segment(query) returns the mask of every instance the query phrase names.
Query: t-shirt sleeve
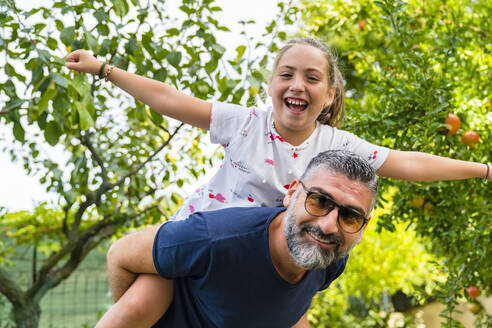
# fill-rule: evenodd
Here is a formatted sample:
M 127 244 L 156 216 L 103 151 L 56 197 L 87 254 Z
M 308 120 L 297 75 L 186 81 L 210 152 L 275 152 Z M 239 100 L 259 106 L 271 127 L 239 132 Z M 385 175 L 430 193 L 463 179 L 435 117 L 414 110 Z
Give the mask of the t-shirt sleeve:
M 210 239 L 206 223 L 199 213 L 197 213 L 184 220 L 176 221 L 170 221 L 162 225 L 159 229 L 154 240 L 153 249 L 153 257 L 154 265 L 159 275 L 167 279 L 172 279 L 180 277 L 198 277 L 204 275 L 209 264 L 210 256 Z
M 348 256 L 344 258 L 339 260 L 334 261 L 329 267 L 325 269 L 326 275 L 325 283 L 319 288 L 319 292 L 329 287 L 331 283 L 339 277 L 343 272 L 346 266 L 347 260 L 348 260 Z
M 214 102 L 212 106 L 210 126 L 210 138 L 211 142 L 217 144 L 228 145 L 232 137 L 240 133 L 242 127 L 247 119 L 251 114 L 249 109 L 238 105 L 218 102 Z
M 385 147 L 373 144 L 359 137 L 352 133 L 342 130 L 334 129 L 337 141 L 341 149 L 349 150 L 357 154 L 367 161 L 377 171 L 385 161 L 389 153 L 390 149 Z

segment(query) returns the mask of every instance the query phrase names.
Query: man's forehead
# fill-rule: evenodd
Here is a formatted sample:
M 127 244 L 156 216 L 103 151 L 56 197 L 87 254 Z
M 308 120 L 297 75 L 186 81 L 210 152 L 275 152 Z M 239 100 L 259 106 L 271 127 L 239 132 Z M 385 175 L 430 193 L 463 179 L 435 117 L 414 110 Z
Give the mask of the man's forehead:
M 351 202 L 355 201 L 361 203 L 358 205 L 365 209 L 369 209 L 373 199 L 373 193 L 368 188 L 366 184 L 358 180 L 349 179 L 346 174 L 334 171 L 327 168 L 320 167 L 314 171 L 307 178 L 304 183 L 311 191 L 318 191 L 330 194 L 335 200 L 340 201 L 345 199 Z

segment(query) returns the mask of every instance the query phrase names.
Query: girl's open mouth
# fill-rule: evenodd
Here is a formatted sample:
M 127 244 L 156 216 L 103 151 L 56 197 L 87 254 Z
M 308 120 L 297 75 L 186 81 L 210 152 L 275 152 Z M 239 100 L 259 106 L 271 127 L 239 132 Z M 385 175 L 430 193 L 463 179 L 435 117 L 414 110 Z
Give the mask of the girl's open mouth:
M 308 104 L 305 100 L 297 98 L 285 98 L 284 102 L 288 109 L 295 113 L 300 113 L 304 111 L 307 108 Z

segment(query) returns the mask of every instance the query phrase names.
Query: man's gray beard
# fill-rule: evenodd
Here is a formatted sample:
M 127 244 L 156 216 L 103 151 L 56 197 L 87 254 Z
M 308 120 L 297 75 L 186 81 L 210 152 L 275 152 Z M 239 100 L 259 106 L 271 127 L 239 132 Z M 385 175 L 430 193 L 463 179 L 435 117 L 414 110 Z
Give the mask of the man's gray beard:
M 347 248 L 342 247 L 344 242 L 343 238 L 334 234 L 325 235 L 318 227 L 305 223 L 297 227 L 294 217 L 294 207 L 299 194 L 296 194 L 286 211 L 284 222 L 284 231 L 289 251 L 297 265 L 306 269 L 306 270 L 325 269 L 335 260 L 343 258 L 348 255 L 353 248 L 360 240 L 355 242 Z M 310 231 L 314 235 L 331 241 L 336 243 L 335 249 L 325 249 L 313 242 L 302 240 L 302 234 L 306 231 Z

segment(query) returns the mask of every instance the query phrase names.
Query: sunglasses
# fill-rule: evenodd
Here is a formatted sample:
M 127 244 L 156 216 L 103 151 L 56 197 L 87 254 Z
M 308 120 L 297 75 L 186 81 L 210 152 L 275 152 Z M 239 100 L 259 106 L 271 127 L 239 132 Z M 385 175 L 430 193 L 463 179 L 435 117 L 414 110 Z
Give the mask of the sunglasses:
M 342 230 L 347 233 L 358 233 L 368 221 L 365 215 L 356 210 L 344 206 L 339 204 L 328 195 L 320 192 L 308 190 L 301 180 L 300 182 L 307 195 L 305 201 L 305 209 L 310 215 L 320 217 L 329 214 L 336 206 L 338 209 L 337 223 Z

